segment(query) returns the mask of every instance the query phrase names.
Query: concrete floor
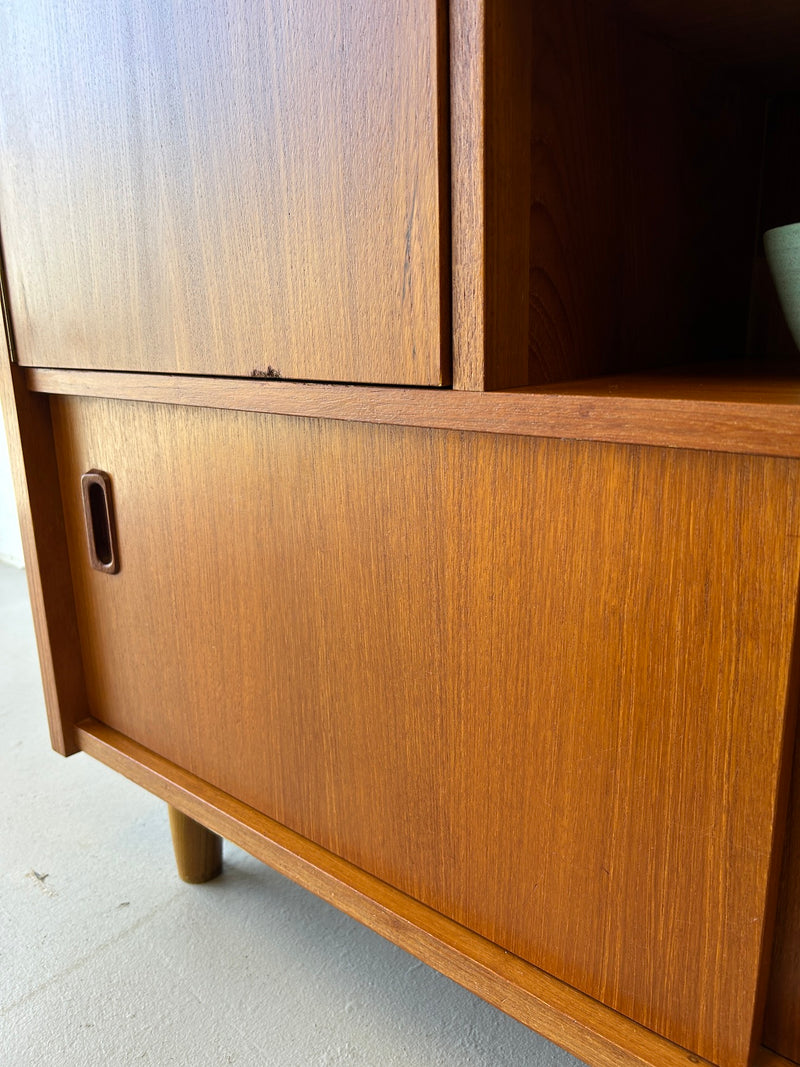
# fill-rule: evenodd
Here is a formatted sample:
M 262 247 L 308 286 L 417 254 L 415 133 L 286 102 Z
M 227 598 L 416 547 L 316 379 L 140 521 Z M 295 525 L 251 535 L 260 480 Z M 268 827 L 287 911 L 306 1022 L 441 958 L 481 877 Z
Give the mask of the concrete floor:
M 217 881 L 195 888 L 179 882 L 174 867 L 164 804 L 83 754 L 65 760 L 50 751 L 24 572 L 0 564 L 0 1063 L 3 1067 L 149 1064 L 161 1067 L 230 1064 L 288 1067 L 393 1067 L 569 1067 L 578 1061 L 226 842 L 225 872 Z

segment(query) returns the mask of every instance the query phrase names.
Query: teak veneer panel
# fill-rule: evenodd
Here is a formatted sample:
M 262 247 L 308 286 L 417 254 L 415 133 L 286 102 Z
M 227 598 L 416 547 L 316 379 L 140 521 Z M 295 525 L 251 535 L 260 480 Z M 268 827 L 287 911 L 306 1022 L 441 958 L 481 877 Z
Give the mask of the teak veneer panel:
M 156 0 L 138 6 L 115 0 L 82 4 L 29 0 L 1 12 L 0 213 L 18 358 L 22 364 L 437 385 L 449 378 L 449 260 L 446 11 L 440 0 L 394 0 L 390 3 L 289 0 L 221 0 L 202 8 Z
M 787 704 L 800 554 L 797 465 L 788 460 L 424 430 L 74 398 L 51 399 L 91 712 L 108 725 L 382 880 L 659 1033 L 724 1067 L 745 1064 L 756 1024 L 760 963 L 774 889 L 773 842 L 781 817 L 792 723 Z M 112 474 L 121 567 L 117 576 L 88 568 L 78 479 L 91 466 Z

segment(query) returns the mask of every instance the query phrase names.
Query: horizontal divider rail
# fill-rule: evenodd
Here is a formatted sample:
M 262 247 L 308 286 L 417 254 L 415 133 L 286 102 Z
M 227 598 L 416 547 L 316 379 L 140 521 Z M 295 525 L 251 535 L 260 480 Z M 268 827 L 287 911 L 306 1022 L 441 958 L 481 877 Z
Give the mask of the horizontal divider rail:
M 30 368 L 24 372 L 28 388 L 35 392 L 215 408 L 441 429 L 786 457 L 800 457 L 800 381 L 788 378 L 675 375 L 633 375 L 498 392 L 473 392 L 445 389 L 354 385 L 134 373 Z

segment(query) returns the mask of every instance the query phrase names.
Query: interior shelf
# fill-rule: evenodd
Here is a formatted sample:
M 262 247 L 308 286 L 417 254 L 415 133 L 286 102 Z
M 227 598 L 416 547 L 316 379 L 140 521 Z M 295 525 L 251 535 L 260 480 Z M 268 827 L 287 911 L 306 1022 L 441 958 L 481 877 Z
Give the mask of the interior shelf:
M 778 405 L 790 408 L 800 405 L 800 352 L 795 364 L 785 361 L 777 362 L 737 359 L 704 364 L 658 368 L 647 372 L 632 372 L 554 383 L 533 387 L 527 391 L 539 395 L 562 395 L 596 397 L 618 397 L 678 401 L 697 401 L 720 404 Z

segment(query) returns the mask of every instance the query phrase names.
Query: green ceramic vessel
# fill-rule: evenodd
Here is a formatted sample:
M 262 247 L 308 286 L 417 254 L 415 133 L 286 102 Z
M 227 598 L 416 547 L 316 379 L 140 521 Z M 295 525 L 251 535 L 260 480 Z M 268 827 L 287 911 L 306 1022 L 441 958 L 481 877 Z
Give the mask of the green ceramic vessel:
M 796 344 L 800 349 L 800 222 L 765 231 L 764 244 L 766 256 L 784 314 Z

